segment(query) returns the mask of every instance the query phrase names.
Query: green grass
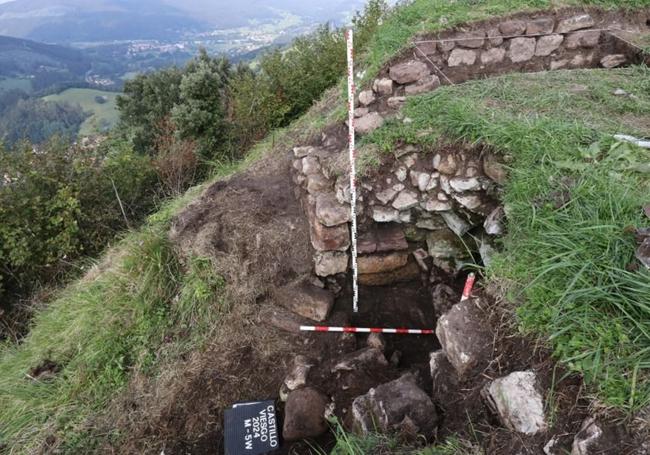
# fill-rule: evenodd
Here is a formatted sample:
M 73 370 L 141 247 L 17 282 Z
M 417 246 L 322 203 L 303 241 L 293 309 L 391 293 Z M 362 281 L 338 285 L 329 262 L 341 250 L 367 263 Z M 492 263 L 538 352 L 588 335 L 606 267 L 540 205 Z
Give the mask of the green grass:
M 31 93 L 33 89 L 31 80 L 27 78 L 0 78 L 0 92 L 5 91 L 16 89 L 22 90 L 27 93 Z
M 84 111 L 91 113 L 91 115 L 82 125 L 80 131 L 80 136 L 86 136 L 110 129 L 118 122 L 118 113 L 116 105 L 116 99 L 119 93 L 90 89 L 72 88 L 57 94 L 44 97 L 45 101 L 64 102 L 72 104 L 79 104 Z M 101 104 L 96 101 L 96 97 L 103 97 L 107 98 L 107 102 Z
M 642 213 L 650 193 L 650 151 L 615 142 L 611 136 L 616 133 L 647 135 L 650 130 L 650 70 L 644 66 L 624 69 L 565 71 L 534 74 L 519 74 L 449 87 L 409 100 L 404 113 L 414 121 L 407 125 L 395 121 L 378 130 L 366 140 L 389 152 L 398 139 L 434 147 L 439 141 L 464 141 L 489 145 L 512 158 L 510 182 L 506 185 L 504 200 L 508 215 L 509 232 L 503 241 L 505 251 L 488 272 L 490 278 L 509 284 L 509 298 L 520 305 L 518 311 L 523 329 L 549 340 L 559 358 L 576 371 L 581 372 L 602 402 L 630 412 L 650 403 L 650 384 L 646 379 L 650 370 L 650 273 L 646 270 L 628 271 L 628 266 L 634 263 L 635 242 L 627 227 L 648 225 Z M 559 191 L 570 195 L 567 205 L 558 208 L 556 203 Z M 612 93 L 620 87 L 636 97 L 619 97 Z M 425 137 L 417 135 L 424 130 L 430 131 Z
M 421 442 L 413 444 L 400 440 L 398 436 L 376 433 L 372 433 L 362 436 L 347 432 L 343 428 L 338 422 L 334 422 L 333 427 L 337 445 L 329 453 L 333 455 L 381 455 L 385 454 L 398 455 L 481 455 L 483 451 L 471 443 L 453 436 L 440 443 L 423 448 Z
M 363 65 L 366 70 L 365 83 L 376 75 L 381 66 L 394 55 L 408 45 L 412 38 L 417 34 L 430 33 L 450 28 L 465 22 L 481 20 L 497 16 L 510 14 L 519 11 L 530 11 L 567 6 L 585 5 L 606 8 L 635 8 L 650 7 L 650 0 L 457 0 L 453 1 L 445 0 L 416 0 L 406 7 L 399 8 L 389 16 L 370 43 L 368 52 Z

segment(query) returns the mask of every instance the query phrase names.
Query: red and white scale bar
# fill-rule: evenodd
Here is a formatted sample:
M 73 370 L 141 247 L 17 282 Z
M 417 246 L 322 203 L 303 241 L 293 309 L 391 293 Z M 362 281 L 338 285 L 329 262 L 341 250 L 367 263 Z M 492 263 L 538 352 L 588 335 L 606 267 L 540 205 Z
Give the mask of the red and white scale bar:
M 396 328 L 373 328 L 351 327 L 308 326 L 300 326 L 300 331 L 321 332 L 331 332 L 354 333 L 377 333 L 394 334 L 417 335 L 434 335 L 435 333 L 433 329 L 418 329 Z M 467 278 L 461 300 L 462 302 L 470 298 L 476 278 L 474 273 L 471 273 Z

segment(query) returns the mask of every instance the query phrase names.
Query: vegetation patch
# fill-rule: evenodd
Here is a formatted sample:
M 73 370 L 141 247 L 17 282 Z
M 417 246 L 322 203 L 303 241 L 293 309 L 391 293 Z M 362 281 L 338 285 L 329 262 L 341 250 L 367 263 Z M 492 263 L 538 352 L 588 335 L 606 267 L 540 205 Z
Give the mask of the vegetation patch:
M 88 136 L 109 130 L 118 122 L 118 114 L 116 100 L 119 93 L 90 89 L 72 88 L 55 95 L 46 96 L 44 100 L 81 106 L 83 111 L 91 114 L 80 127 L 79 135 L 83 136 Z
M 637 265 L 634 257 L 635 243 L 629 227 L 642 227 L 648 223 L 641 208 L 648 203 L 649 184 L 647 164 L 650 152 L 615 140 L 613 134 L 622 133 L 640 135 L 647 131 L 650 114 L 650 72 L 644 66 L 610 71 L 598 70 L 565 71 L 527 75 L 519 74 L 439 89 L 435 93 L 410 99 L 403 112 L 411 123 L 392 121 L 366 139 L 388 152 L 399 142 L 426 143 L 434 149 L 439 142 L 462 141 L 485 145 L 503 153 L 510 162 L 510 177 L 505 189 L 504 199 L 510 231 L 503 241 L 504 251 L 487 272 L 489 277 L 505 286 L 510 301 L 520 304 L 518 311 L 523 329 L 547 338 L 552 344 L 558 357 L 584 376 L 605 403 L 631 411 L 649 404 L 650 388 L 643 380 L 650 365 L 650 327 L 647 323 L 650 283 L 648 271 Z

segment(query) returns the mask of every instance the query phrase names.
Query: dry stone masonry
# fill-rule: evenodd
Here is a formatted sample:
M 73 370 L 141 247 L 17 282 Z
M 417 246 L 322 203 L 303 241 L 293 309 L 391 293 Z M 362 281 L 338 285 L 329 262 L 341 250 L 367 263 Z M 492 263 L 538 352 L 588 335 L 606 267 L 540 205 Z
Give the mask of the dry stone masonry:
M 316 436 L 327 431 L 326 416 L 347 411 L 346 426 L 364 434 L 373 431 L 410 433 L 432 438 L 441 420 L 438 404 L 486 371 L 499 357 L 486 323 L 488 302 L 481 297 L 457 303 L 460 296 L 450 285 L 465 264 L 480 260 L 487 266 L 496 250 L 494 239 L 504 234 L 507 210 L 499 202 L 503 185 L 507 183 L 510 159 L 483 146 L 460 145 L 428 148 L 403 143 L 359 180 L 357 207 L 359 229 L 358 246 L 359 283 L 370 287 L 424 279 L 427 283 L 437 320 L 436 333 L 439 344 L 427 360 L 432 382 L 432 394 L 426 393 L 417 375 L 400 371 L 401 353 L 397 350 L 387 357 L 385 337 L 372 333 L 358 350 L 353 333 L 336 335 L 337 355 L 326 361 L 296 356 L 279 393 L 286 402 L 284 432 L 287 441 Z M 394 60 L 358 95 L 355 124 L 358 135 L 369 134 L 390 118 L 409 122 L 399 111 L 408 97 L 435 90 L 443 84 L 515 71 L 536 71 L 594 67 L 611 68 L 636 62 L 639 56 L 605 28 L 632 29 L 646 25 L 631 18 L 567 11 L 491 21 L 418 39 L 415 46 Z M 334 325 L 334 294 L 340 291 L 350 265 L 350 192 L 346 126 L 341 124 L 328 129 L 319 140 L 292 150 L 294 189 L 308 219 L 314 256 L 314 276 L 291 283 L 279 292 L 278 301 L 283 303 L 267 316 L 271 324 L 294 333 L 302 322 L 326 321 Z M 545 389 L 536 371 L 527 366 L 502 371 L 481 383 L 476 396 L 496 417 L 501 426 L 524 438 L 543 435 L 550 427 L 545 410 Z M 573 442 L 572 454 L 589 454 L 603 433 L 594 419 L 587 419 Z M 313 388 L 316 381 L 336 382 L 345 400 L 337 401 Z M 551 454 L 558 441 L 551 434 L 543 452 Z M 447 281 L 438 279 L 435 274 L 442 273 Z

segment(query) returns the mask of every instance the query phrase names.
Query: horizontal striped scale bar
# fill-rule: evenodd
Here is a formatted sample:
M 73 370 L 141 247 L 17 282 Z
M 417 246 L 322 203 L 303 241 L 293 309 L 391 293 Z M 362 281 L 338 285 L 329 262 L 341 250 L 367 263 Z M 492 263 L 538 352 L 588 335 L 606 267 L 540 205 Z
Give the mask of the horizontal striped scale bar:
M 300 331 L 325 332 L 359 333 L 375 333 L 398 334 L 423 335 L 434 335 L 434 329 L 417 329 L 395 328 L 372 328 L 350 327 L 339 327 L 317 326 L 300 326 Z

